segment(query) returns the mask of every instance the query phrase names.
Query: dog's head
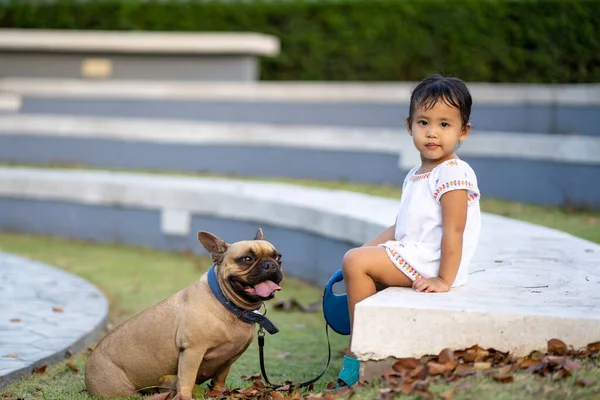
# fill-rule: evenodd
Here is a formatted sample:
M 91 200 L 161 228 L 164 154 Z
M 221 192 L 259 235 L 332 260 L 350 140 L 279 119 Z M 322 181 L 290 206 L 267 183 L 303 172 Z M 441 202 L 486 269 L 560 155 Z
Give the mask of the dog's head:
M 259 228 L 254 239 L 236 242 L 231 244 L 227 243 L 211 233 L 202 231 L 198 232 L 198 239 L 203 246 L 211 255 L 216 267 L 216 275 L 220 286 L 226 297 L 236 305 L 246 309 L 257 309 L 263 301 L 272 299 L 276 291 L 281 289 L 279 285 L 283 279 L 281 255 L 272 243 L 264 239 L 263 231 Z

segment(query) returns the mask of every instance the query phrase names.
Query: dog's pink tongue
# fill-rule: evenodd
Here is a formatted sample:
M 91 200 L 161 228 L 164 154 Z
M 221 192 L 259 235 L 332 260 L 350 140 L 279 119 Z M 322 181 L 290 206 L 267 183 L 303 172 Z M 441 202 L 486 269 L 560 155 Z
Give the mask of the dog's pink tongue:
M 278 290 L 281 290 L 281 287 L 275 283 L 269 280 L 262 282 L 254 286 L 256 296 L 257 295 L 263 297 L 268 297 L 274 292 Z

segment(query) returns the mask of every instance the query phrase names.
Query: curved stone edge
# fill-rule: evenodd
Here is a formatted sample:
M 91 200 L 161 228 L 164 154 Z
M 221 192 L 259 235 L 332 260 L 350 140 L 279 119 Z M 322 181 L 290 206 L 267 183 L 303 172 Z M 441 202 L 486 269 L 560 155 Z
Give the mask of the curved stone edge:
M 20 369 L 11 372 L 5 375 L 0 376 L 0 389 L 9 385 L 17 382 L 33 373 L 36 368 L 45 364 L 50 365 L 57 364 L 69 358 L 66 352 L 70 351 L 75 354 L 86 349 L 86 348 L 100 340 L 104 334 L 108 321 L 108 312 L 107 315 L 91 330 L 86 334 L 78 339 L 71 345 L 65 347 L 54 354 L 40 359 Z
M 71 338 L 57 337 L 53 338 L 49 333 L 45 338 L 52 342 L 52 339 L 57 339 L 58 344 L 51 348 L 50 353 L 38 358 L 28 360 L 16 368 L 12 369 L 0 369 L 0 389 L 17 382 L 33 373 L 35 369 L 43 365 L 53 365 L 63 361 L 98 341 L 104 334 L 108 321 L 108 302 L 104 294 L 92 284 L 81 277 L 48 264 L 17 255 L 0 251 L 0 264 L 11 258 L 13 262 L 23 263 L 37 267 L 41 272 L 38 277 L 51 275 L 52 279 L 60 278 L 63 286 L 66 279 L 80 290 L 82 286 L 96 297 L 97 307 L 90 311 L 92 320 L 82 334 L 76 334 Z M 16 291 L 23 293 L 28 293 L 33 289 L 29 287 L 17 287 Z M 8 340 L 0 338 L 0 348 L 9 348 Z M 53 325 L 44 319 L 51 333 Z M 3 309 L 7 316 L 11 311 L 9 302 L 8 309 Z M 0 329 L 8 333 L 11 329 L 4 329 L 0 322 Z M 0 361 L 6 358 L 6 354 L 0 354 Z M 69 305 L 65 304 L 64 308 L 69 312 Z M 18 312 L 10 315 L 18 318 Z M 0 302 L 3 295 L 0 291 Z M 28 276 L 28 281 L 33 277 Z M 2 274 L 5 270 L 0 273 L 2 279 Z M 20 302 L 20 306 L 25 305 Z

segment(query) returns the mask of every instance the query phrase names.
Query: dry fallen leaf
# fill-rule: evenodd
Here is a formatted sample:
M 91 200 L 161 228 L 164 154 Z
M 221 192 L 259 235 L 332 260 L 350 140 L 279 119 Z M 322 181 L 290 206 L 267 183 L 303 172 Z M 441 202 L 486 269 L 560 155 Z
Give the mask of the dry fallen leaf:
M 398 372 L 401 372 L 407 370 L 413 370 L 419 366 L 421 365 L 420 361 L 415 358 L 401 358 L 397 360 L 393 366 L 393 369 Z
M 547 345 L 548 351 L 548 353 L 558 355 L 565 355 L 567 352 L 567 345 L 562 341 L 558 339 L 554 338 L 549 340 Z
M 434 376 L 440 375 L 443 374 L 448 371 L 448 369 L 445 364 L 442 364 L 431 361 L 427 365 L 429 369 L 429 375 Z
M 475 374 L 476 370 L 470 366 L 463 364 L 459 364 L 456 368 L 454 372 L 455 375 L 459 377 L 463 377 Z
M 488 362 L 476 362 L 473 364 L 473 368 L 476 370 L 487 370 L 491 368 L 492 366 L 492 364 Z
M 12 353 L 8 354 L 6 354 L 5 357 L 8 358 L 17 358 L 19 357 L 18 354 Z
M 442 350 L 438 356 L 438 362 L 444 364 L 454 360 L 455 358 L 454 353 L 450 348 L 446 348 Z
M 212 389 L 206 395 L 209 397 L 216 397 L 221 395 L 222 393 L 221 391 Z
M 68 362 L 70 363 L 66 363 L 66 366 L 75 372 L 78 372 L 79 370 L 77 366 L 72 363 Z
M 595 385 L 595 381 L 594 381 L 587 379 L 580 378 L 575 381 L 575 383 L 577 386 L 586 387 Z
M 272 400 L 283 400 L 285 399 L 284 395 L 280 392 L 276 391 L 270 393 L 271 399 Z
M 497 382 L 506 383 L 510 383 L 514 382 L 514 377 L 511 375 L 502 374 L 498 374 L 491 377 Z
M 500 375 L 506 375 L 512 371 L 513 366 L 511 365 L 507 365 L 502 367 L 497 370 L 499 376 Z
M 285 352 L 278 354 L 276 357 L 280 359 L 286 358 L 286 357 L 290 355 L 290 353 L 288 352 Z
M 336 384 L 335 382 L 329 382 L 326 387 L 328 389 L 326 390 L 331 390 L 335 389 L 337 385 Z
M 401 388 L 400 388 L 403 395 L 407 395 L 411 394 L 414 390 L 415 388 L 414 384 L 406 382 L 401 385 Z
M 63 308 L 58 306 L 54 306 L 52 309 L 52 311 L 59 313 L 62 313 L 63 312 Z
M 11 321 L 9 322 L 16 323 L 21 322 L 21 319 L 19 318 L 13 318 L 9 320 Z
M 411 373 L 411 377 L 412 377 L 417 380 L 421 380 L 423 381 L 427 379 L 428 373 L 428 369 L 423 365 L 419 365 L 418 367 L 414 369 Z
M 44 364 L 34 369 L 35 374 L 36 373 L 40 373 L 40 374 L 45 372 L 47 368 L 47 364 Z
M 527 357 L 530 359 L 539 361 L 543 360 L 546 356 L 545 354 L 540 351 L 536 351 L 538 350 L 534 351 Z
M 444 364 L 447 370 L 449 371 L 453 371 L 455 369 L 458 364 L 455 360 L 451 360 L 453 361 L 449 361 Z
M 538 360 L 529 359 L 525 359 L 520 362 L 520 367 L 523 369 L 540 364 L 540 361 Z
M 592 343 L 591 343 L 587 345 L 587 349 L 590 351 L 600 351 L 600 341 Z

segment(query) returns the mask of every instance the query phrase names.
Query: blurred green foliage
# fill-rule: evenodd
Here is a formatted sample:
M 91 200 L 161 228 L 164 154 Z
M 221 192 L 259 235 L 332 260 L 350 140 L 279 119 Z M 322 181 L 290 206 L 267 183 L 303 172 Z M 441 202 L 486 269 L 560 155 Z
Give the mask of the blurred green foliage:
M 286 1 L 232 0 L 228 1 L 124 0 L 64 0 L 48 1 L 6 0 L 0 3 L 0 27 L 25 28 L 188 31 L 251 31 L 276 35 L 282 42 L 282 52 L 277 58 L 262 60 L 262 80 L 410 81 L 416 81 L 433 72 L 456 76 L 471 82 L 526 82 L 563 83 L 600 82 L 600 0 L 388 0 Z

